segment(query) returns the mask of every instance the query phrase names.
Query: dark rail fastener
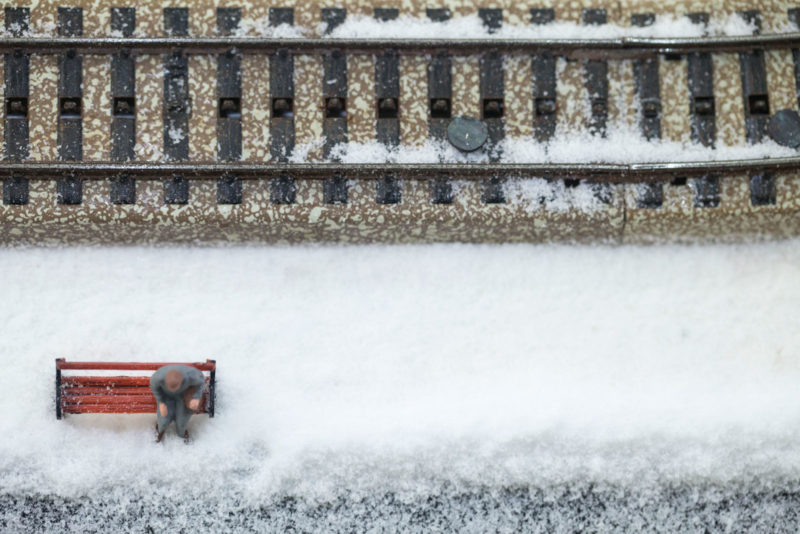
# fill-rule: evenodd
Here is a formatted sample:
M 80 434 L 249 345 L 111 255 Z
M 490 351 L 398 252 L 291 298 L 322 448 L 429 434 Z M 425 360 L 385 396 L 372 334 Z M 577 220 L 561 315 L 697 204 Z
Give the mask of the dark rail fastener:
M 767 134 L 780 145 L 794 148 L 800 147 L 800 115 L 797 111 L 790 109 L 782 109 L 774 114 L 767 124 Z

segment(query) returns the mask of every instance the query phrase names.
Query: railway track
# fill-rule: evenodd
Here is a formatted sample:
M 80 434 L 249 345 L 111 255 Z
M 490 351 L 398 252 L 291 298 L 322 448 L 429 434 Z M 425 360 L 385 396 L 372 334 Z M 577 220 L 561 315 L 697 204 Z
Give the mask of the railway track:
M 573 131 L 600 141 L 622 127 L 638 131 L 643 139 L 688 142 L 702 146 L 759 144 L 766 140 L 768 123 L 778 110 L 797 110 L 800 72 L 800 34 L 785 29 L 800 19 L 799 10 L 771 4 L 738 12 L 755 29 L 752 35 L 684 37 L 619 37 L 604 39 L 435 38 L 282 38 L 239 35 L 243 9 L 193 3 L 187 8 L 64 7 L 46 2 L 36 8 L 8 7 L 3 11 L 5 34 L 0 40 L 5 65 L 3 77 L 3 202 L 0 206 L 0 242 L 283 241 L 644 241 L 783 237 L 800 235 L 800 156 L 646 163 L 517 163 L 506 158 L 506 141 L 522 138 L 546 148 Z M 340 162 L 337 147 L 382 145 L 396 151 L 430 142 L 453 142 L 451 127 L 462 115 L 476 118 L 485 130 L 486 142 L 460 163 Z M 576 8 L 508 8 L 513 20 L 544 26 L 564 16 L 579 24 L 649 26 L 658 20 L 655 8 L 600 3 Z M 296 9 L 274 6 L 263 14 L 271 26 L 294 24 L 296 10 L 307 27 L 325 21 L 328 31 L 346 21 L 347 9 L 305 5 Z M 476 10 L 490 34 L 503 26 L 504 9 L 482 8 Z M 707 25 L 715 14 L 674 5 L 672 15 L 686 15 L 696 24 Z M 384 21 L 398 17 L 399 9 L 358 6 Z M 431 20 L 444 21 L 453 14 L 445 7 L 423 11 Z M 44 26 L 50 21 L 56 35 L 27 35 L 27 29 Z
M 739 174 L 781 171 L 795 171 L 800 169 L 800 156 L 789 157 L 715 161 L 620 164 L 616 163 L 582 164 L 456 163 L 279 163 L 255 163 L 233 162 L 222 163 L 182 162 L 127 162 L 121 163 L 89 162 L 32 162 L 0 163 L 0 172 L 22 177 L 57 180 L 66 175 L 84 180 L 108 180 L 110 176 L 123 175 L 153 179 L 179 174 L 193 180 L 218 180 L 221 176 L 234 175 L 241 179 L 258 180 L 271 180 L 287 174 L 299 180 L 327 180 L 333 175 L 341 175 L 349 180 L 372 181 L 383 175 L 389 174 L 412 180 L 430 180 L 443 174 L 462 180 L 484 180 L 494 178 L 527 179 L 572 179 L 585 180 L 596 183 L 633 184 L 637 183 L 654 184 L 673 181 L 677 177 L 702 176 L 712 173 L 731 178 Z
M 633 59 L 662 54 L 725 53 L 800 48 L 800 32 L 744 36 L 717 36 L 673 38 L 627 37 L 604 39 L 511 39 L 507 38 L 485 39 L 478 38 L 462 39 L 392 38 L 378 39 L 356 38 L 352 39 L 338 38 L 178 37 L 107 37 L 91 38 L 69 37 L 9 37 L 0 42 L 0 52 L 11 53 L 18 51 L 42 54 L 62 54 L 69 50 L 84 54 L 113 54 L 125 50 L 132 53 L 166 54 L 178 50 L 191 54 L 226 53 L 233 50 L 240 54 L 274 54 L 281 50 L 288 50 L 297 53 L 329 53 L 334 50 L 350 53 L 372 53 L 390 50 L 408 54 L 433 53 L 443 50 L 460 53 L 479 53 L 486 50 L 526 53 L 547 53 L 571 59 Z

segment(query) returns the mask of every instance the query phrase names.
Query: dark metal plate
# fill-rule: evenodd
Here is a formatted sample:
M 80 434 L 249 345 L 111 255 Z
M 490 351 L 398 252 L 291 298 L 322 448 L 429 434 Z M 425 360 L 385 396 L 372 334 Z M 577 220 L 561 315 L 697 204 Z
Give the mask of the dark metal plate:
M 475 118 L 466 116 L 460 116 L 453 119 L 450 123 L 447 129 L 447 137 L 449 142 L 458 149 L 465 152 L 472 152 L 484 145 L 488 138 L 488 128 L 485 123 Z
M 800 147 L 800 115 L 797 111 L 790 109 L 783 109 L 774 114 L 770 119 L 767 126 L 767 131 L 771 138 L 781 145 L 794 148 Z

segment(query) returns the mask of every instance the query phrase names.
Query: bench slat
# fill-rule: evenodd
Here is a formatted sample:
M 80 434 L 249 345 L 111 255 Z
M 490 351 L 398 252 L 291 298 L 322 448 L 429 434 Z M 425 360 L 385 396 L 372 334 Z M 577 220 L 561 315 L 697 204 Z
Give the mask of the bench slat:
M 96 413 L 142 413 L 155 414 L 156 407 L 154 402 L 152 405 L 137 404 L 119 405 L 72 405 L 62 407 L 63 413 L 77 414 Z
M 65 413 L 75 413 L 73 414 L 87 413 L 155 413 L 157 406 L 155 400 L 149 403 L 135 402 L 120 403 L 100 404 L 64 404 L 61 410 Z M 206 406 L 202 406 L 198 414 L 205 413 Z
M 110 387 L 121 386 L 144 386 L 149 387 L 150 377 L 144 376 L 71 376 L 62 378 L 62 386 L 106 386 Z
M 115 404 L 146 403 L 151 403 L 155 405 L 155 399 L 152 395 L 149 397 L 142 395 L 82 395 L 78 396 L 70 396 L 64 397 L 63 402 L 65 405 L 72 404 L 96 405 L 107 404 Z
M 62 395 L 69 396 L 100 395 L 105 395 L 112 394 L 153 396 L 149 387 L 136 386 L 118 387 L 107 387 L 75 386 L 72 387 L 66 387 L 62 388 Z
M 162 363 L 156 362 L 73 362 L 61 361 L 57 363 L 57 368 L 63 370 L 129 370 L 127 371 L 136 370 L 154 371 L 162 367 L 169 365 L 189 365 L 203 371 L 210 371 L 215 369 L 215 363 L 210 361 L 204 362 L 197 362 L 183 363 L 179 362 L 173 363 L 166 362 Z

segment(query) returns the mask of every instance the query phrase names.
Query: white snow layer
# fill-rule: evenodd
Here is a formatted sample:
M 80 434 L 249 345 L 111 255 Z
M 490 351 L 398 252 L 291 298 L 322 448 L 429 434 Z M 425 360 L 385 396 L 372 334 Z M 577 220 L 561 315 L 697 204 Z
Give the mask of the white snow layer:
M 715 148 L 703 146 L 697 143 L 663 140 L 648 141 L 638 132 L 630 128 L 612 126 L 605 139 L 588 133 L 558 133 L 548 144 L 539 143 L 531 136 L 503 139 L 497 148 L 502 163 L 618 163 L 623 164 L 665 162 L 709 161 L 790 157 L 798 155 L 794 149 L 781 146 L 771 140 L 756 144 L 730 145 L 719 142 Z M 445 141 L 428 140 L 423 145 L 404 145 L 393 147 L 375 141 L 363 143 L 352 142 L 336 145 L 331 152 L 331 158 L 344 163 L 382 163 L 386 162 L 407 163 L 469 163 L 488 162 L 490 154 L 486 149 L 464 154 Z M 309 153 L 318 147 L 320 143 L 298 144 L 290 158 L 293 163 L 309 162 Z
M 692 247 L 432 246 L 394 247 L 1 249 L 0 366 L 3 387 L 0 402 L 0 493 L 40 493 L 76 497 L 165 495 L 178 500 L 208 497 L 257 503 L 277 493 L 322 498 L 343 489 L 357 493 L 389 488 L 400 493 L 423 492 L 439 483 L 495 485 L 559 483 L 586 479 L 641 487 L 663 480 L 726 482 L 800 476 L 800 332 L 797 327 L 797 304 L 800 300 L 800 241 L 749 245 Z M 70 360 L 199 361 L 214 357 L 218 363 L 218 416 L 196 416 L 189 425 L 195 441 L 187 446 L 170 431 L 164 444 L 154 444 L 154 415 L 85 415 L 54 419 L 54 360 L 58 356 Z
M 589 25 L 558 21 L 542 25 L 518 25 L 506 23 L 491 33 L 477 14 L 454 18 L 443 22 L 434 22 L 426 18 L 402 16 L 390 21 L 380 21 L 372 17 L 361 15 L 350 16 L 326 36 L 332 38 L 373 38 L 445 39 L 604 39 L 626 37 L 699 37 L 705 35 L 752 35 L 755 27 L 736 14 L 713 18 L 708 25 L 694 24 L 686 17 L 659 16 L 653 25 L 644 27 L 620 26 L 615 24 Z M 323 24 L 319 30 L 324 31 L 327 27 Z
M 795 156 L 796 152 L 770 140 L 754 145 L 727 145 L 720 142 L 714 149 L 696 143 L 664 140 L 648 141 L 638 132 L 624 125 L 613 125 L 604 139 L 587 133 L 559 133 L 547 144 L 538 143 L 532 136 L 504 139 L 496 148 L 503 163 L 617 163 L 622 164 L 664 162 L 679 162 L 774 158 Z M 489 161 L 490 151 L 484 150 L 464 154 L 445 141 L 428 140 L 421 145 L 388 146 L 377 141 L 362 143 L 353 142 L 336 145 L 331 152 L 331 159 L 349 164 L 362 163 L 485 163 Z M 590 212 L 605 207 L 592 184 L 582 183 L 574 188 L 566 188 L 563 182 L 527 177 L 513 178 L 505 185 L 509 202 L 519 205 L 532 212 L 540 210 L 559 211 L 576 210 Z M 319 148 L 320 142 L 297 145 L 289 159 L 297 164 L 316 160 L 310 154 Z
M 613 23 L 602 25 L 587 25 L 557 20 L 545 25 L 517 25 L 504 21 L 502 27 L 491 33 L 477 14 L 456 16 L 445 22 L 434 22 L 427 18 L 419 18 L 403 15 L 392 21 L 380 21 L 365 15 L 351 15 L 330 33 L 324 33 L 328 26 L 322 22 L 316 30 L 316 34 L 329 38 L 398 38 L 421 39 L 600 39 L 627 37 L 697 37 L 705 35 L 722 36 L 751 35 L 756 28 L 736 14 L 731 13 L 710 19 L 708 26 L 691 23 L 687 17 L 659 16 L 653 25 L 644 27 L 621 26 Z M 292 38 L 312 37 L 314 33 L 303 27 L 284 24 L 276 26 L 271 25 L 268 16 L 254 18 L 248 17 L 241 19 L 236 35 L 241 37 Z M 58 27 L 52 20 L 35 20 L 26 36 L 54 36 Z M 12 25 L 10 29 L 0 28 L 0 37 L 20 30 Z M 787 22 L 780 32 L 797 30 Z M 111 37 L 122 37 L 120 33 L 110 32 Z

